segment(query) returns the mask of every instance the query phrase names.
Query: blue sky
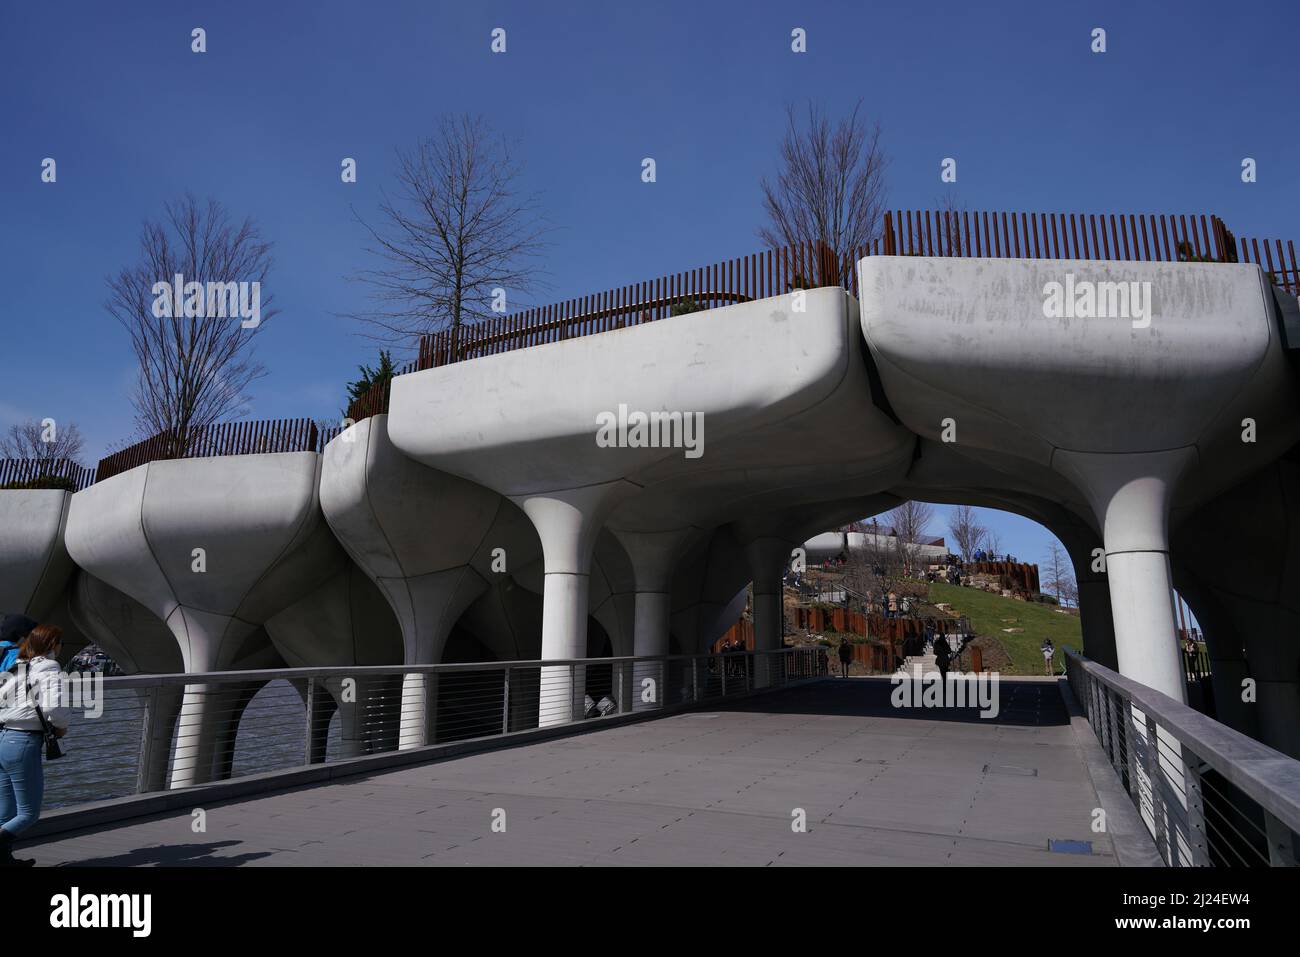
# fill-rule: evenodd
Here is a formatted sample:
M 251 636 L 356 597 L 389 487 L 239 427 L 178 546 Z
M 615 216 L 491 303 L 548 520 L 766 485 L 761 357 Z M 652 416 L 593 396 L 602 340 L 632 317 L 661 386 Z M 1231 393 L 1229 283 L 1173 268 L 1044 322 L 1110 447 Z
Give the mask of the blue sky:
M 0 0 L 0 270 L 6 384 L 0 392 L 0 428 L 27 416 L 79 422 L 91 459 L 134 434 L 128 395 L 135 371 L 125 334 L 104 312 L 105 277 L 134 259 L 140 223 L 187 190 L 257 219 L 276 250 L 270 285 L 283 312 L 259 334 L 258 356 L 270 373 L 254 387 L 253 418 L 336 415 L 345 381 L 376 349 L 336 314 L 362 306 L 364 291 L 346 277 L 366 262 L 352 209 L 372 217 L 397 147 L 411 146 L 448 110 L 479 113 L 514 142 L 557 233 L 546 263 L 554 300 L 759 250 L 759 177 L 771 170 L 786 103 L 813 98 L 837 114 L 857 101 L 883 126 L 891 207 L 931 207 L 945 191 L 938 169 L 944 156 L 958 159 L 958 199 L 972 209 L 1218 213 L 1240 235 L 1295 238 L 1300 199 L 1294 177 L 1300 139 L 1293 99 L 1297 4 L 1289 3 L 820 3 L 488 3 L 389 2 L 347 3 L 24 3 Z M 998 518 L 1005 549 L 1041 558 L 1047 535 L 1032 522 Z M 341 184 L 338 164 L 345 155 L 359 160 L 359 183 Z M 1242 184 L 1239 163 L 1248 155 L 1258 162 L 1259 182 Z M 489 53 L 490 30 L 507 29 L 508 53 Z M 793 27 L 807 29 L 808 54 L 789 52 Z M 207 29 L 208 53 L 190 53 L 190 30 Z M 1106 28 L 1108 52 L 1090 53 L 1090 30 Z M 656 158 L 658 183 L 641 183 L 640 160 Z M 40 183 L 40 162 L 58 160 L 58 183 Z

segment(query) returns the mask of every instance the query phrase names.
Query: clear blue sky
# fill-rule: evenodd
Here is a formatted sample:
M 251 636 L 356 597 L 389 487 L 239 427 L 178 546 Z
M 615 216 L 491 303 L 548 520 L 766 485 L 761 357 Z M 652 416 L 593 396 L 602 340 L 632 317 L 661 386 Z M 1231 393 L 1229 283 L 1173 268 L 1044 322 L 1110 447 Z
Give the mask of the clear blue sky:
M 4 281 L 5 386 L 0 393 L 0 427 L 33 416 L 80 423 L 92 459 L 134 432 L 128 394 L 135 370 L 125 334 L 104 312 L 105 277 L 134 259 L 141 221 L 187 190 L 256 218 L 276 247 L 271 286 L 282 312 L 260 335 L 258 355 L 270 373 L 254 387 L 253 418 L 336 415 L 344 384 L 375 350 L 336 314 L 361 306 L 363 291 L 345 278 L 365 262 L 351 208 L 372 216 L 396 147 L 412 145 L 444 111 L 479 112 L 514 141 L 558 231 L 547 263 L 554 300 L 760 249 L 758 178 L 771 168 L 787 102 L 815 98 L 835 114 L 859 99 L 884 129 L 891 206 L 930 207 L 941 197 L 940 160 L 957 158 L 959 200 L 972 209 L 1218 213 L 1241 235 L 1298 239 L 1300 130 L 1295 104 L 1297 4 L 1045 2 L 985 3 L 684 3 L 209 2 L 0 3 L 0 274 Z M 1006 549 L 1040 558 L 1046 535 L 1030 522 L 998 519 Z M 359 162 L 359 183 L 341 184 L 338 163 L 346 155 Z M 509 32 L 506 55 L 489 53 L 489 32 L 499 25 Z M 1242 184 L 1239 165 L 1246 155 L 1258 160 L 1259 182 Z M 40 183 L 40 163 L 47 156 L 58 160 L 58 184 Z M 793 27 L 808 30 L 808 54 L 789 52 Z M 190 53 L 190 30 L 207 29 L 208 53 Z M 1108 53 L 1090 53 L 1090 30 L 1106 28 Z M 657 159 L 658 183 L 640 182 L 640 160 Z

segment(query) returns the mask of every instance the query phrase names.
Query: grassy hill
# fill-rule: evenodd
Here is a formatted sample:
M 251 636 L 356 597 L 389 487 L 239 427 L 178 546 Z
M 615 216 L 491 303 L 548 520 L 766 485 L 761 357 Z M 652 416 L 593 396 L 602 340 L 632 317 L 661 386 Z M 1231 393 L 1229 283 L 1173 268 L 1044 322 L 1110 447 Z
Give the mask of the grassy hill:
M 930 584 L 930 601 L 934 603 L 947 602 L 957 614 L 966 614 L 978 636 L 997 639 L 1011 659 L 1011 667 L 1004 669 L 1010 674 L 1042 675 L 1043 659 L 1039 649 L 1044 639 L 1050 637 L 1057 649 L 1067 646 L 1079 651 L 1082 647 L 1080 621 L 1076 615 L 1059 613 L 1054 606 L 1015 600 L 975 589 L 940 583 Z M 1054 663 L 1058 674 L 1063 663 L 1059 653 Z M 1020 629 L 1009 632 L 1003 629 Z

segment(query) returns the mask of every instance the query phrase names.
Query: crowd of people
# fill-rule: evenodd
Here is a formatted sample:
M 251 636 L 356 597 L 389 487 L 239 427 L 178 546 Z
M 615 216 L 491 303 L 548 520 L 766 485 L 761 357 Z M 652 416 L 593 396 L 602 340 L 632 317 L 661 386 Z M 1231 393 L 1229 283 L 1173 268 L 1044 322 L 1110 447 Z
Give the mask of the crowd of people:
M 746 665 L 744 659 L 723 657 L 722 664 L 727 676 L 744 676 Z M 746 643 L 738 637 L 727 639 L 719 648 L 719 654 L 726 656 L 747 651 Z

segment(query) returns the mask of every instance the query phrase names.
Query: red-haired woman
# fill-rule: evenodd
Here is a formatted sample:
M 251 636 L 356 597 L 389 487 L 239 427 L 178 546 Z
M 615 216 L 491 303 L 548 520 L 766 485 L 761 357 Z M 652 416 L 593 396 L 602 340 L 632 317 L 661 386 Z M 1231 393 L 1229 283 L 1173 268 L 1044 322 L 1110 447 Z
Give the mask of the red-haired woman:
M 0 867 L 29 866 L 35 861 L 12 858 L 13 838 L 38 820 L 44 791 L 42 760 L 44 745 L 42 714 L 61 738 L 66 731 L 70 712 L 63 702 L 62 673 L 57 660 L 63 634 L 57 626 L 37 625 L 21 642 L 18 660 L 12 671 L 0 674 Z

